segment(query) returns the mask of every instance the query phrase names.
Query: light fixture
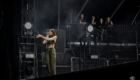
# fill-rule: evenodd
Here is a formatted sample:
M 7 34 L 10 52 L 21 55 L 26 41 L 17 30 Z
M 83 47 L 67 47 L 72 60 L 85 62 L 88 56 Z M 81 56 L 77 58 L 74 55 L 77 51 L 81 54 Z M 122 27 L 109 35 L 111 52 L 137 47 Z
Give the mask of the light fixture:
M 136 77 L 132 76 L 131 75 L 130 80 L 135 80 L 135 78 Z
M 24 26 L 25 26 L 26 29 L 31 29 L 32 28 L 32 24 L 30 22 L 26 22 Z
M 33 33 L 31 29 L 33 25 L 29 22 L 26 22 L 24 25 L 24 27 L 28 30 L 23 33 L 26 35 L 32 35 Z
M 92 32 L 93 31 L 93 27 L 94 26 L 90 25 L 87 27 L 88 32 Z
M 34 54 L 25 54 L 25 58 L 34 58 Z

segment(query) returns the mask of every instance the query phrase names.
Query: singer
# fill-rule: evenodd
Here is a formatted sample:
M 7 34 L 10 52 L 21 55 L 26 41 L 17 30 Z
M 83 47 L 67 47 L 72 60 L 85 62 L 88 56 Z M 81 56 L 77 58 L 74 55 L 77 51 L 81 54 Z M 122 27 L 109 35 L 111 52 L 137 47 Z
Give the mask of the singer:
M 54 29 L 50 29 L 48 35 L 47 33 L 46 37 L 43 36 L 39 34 L 35 37 L 38 38 L 40 37 L 44 39 L 43 44 L 47 43 L 46 56 L 45 54 L 46 58 L 46 65 L 48 72 L 48 76 L 55 75 L 56 73 L 56 51 L 54 47 L 56 43 L 57 39 L 56 33 Z

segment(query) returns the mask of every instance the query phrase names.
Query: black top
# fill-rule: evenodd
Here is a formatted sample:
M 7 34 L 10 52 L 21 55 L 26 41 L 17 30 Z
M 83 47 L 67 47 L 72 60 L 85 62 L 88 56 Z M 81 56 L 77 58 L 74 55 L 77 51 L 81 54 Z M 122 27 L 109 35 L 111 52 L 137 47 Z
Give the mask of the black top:
M 104 23 L 101 24 L 100 22 L 99 26 L 102 26 L 99 28 L 104 28 Z
M 111 21 L 107 22 L 106 21 L 106 26 L 107 26 L 111 25 Z
M 82 22 L 86 22 L 86 19 L 85 18 L 81 19 L 82 18 L 78 19 Z
M 51 41 L 47 41 L 47 45 L 54 44 L 55 44 L 57 43 L 53 40 L 49 40 Z
M 118 64 L 118 59 L 113 59 L 112 62 L 112 64 Z
M 54 40 L 50 40 L 52 41 L 47 41 L 47 45 L 54 44 L 56 44 Z
M 107 22 L 106 21 L 104 28 L 104 29 L 108 29 L 106 28 L 108 27 L 111 25 L 111 21 Z

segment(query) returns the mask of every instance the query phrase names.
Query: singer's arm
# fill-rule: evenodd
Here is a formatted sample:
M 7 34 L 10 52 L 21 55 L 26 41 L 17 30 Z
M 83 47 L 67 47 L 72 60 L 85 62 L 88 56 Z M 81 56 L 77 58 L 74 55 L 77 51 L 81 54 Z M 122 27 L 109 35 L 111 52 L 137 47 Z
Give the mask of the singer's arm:
M 43 44 L 45 44 L 47 41 L 48 40 L 43 40 Z M 48 35 L 45 36 L 48 37 Z
M 45 44 L 47 41 L 48 40 L 43 40 L 43 44 Z
M 55 36 L 51 38 L 42 36 L 43 35 L 38 34 L 36 38 L 39 38 L 40 37 L 44 39 L 45 40 L 54 40 L 58 37 L 56 36 Z

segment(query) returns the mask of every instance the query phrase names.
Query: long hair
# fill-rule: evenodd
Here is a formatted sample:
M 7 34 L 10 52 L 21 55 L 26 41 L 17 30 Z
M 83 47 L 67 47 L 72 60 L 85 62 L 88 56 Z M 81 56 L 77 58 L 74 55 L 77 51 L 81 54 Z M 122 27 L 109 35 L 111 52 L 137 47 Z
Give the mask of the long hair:
M 48 37 L 50 37 L 57 36 L 55 30 L 54 29 L 50 29 L 52 33 L 53 34 Z M 57 42 L 57 39 L 56 40 Z

